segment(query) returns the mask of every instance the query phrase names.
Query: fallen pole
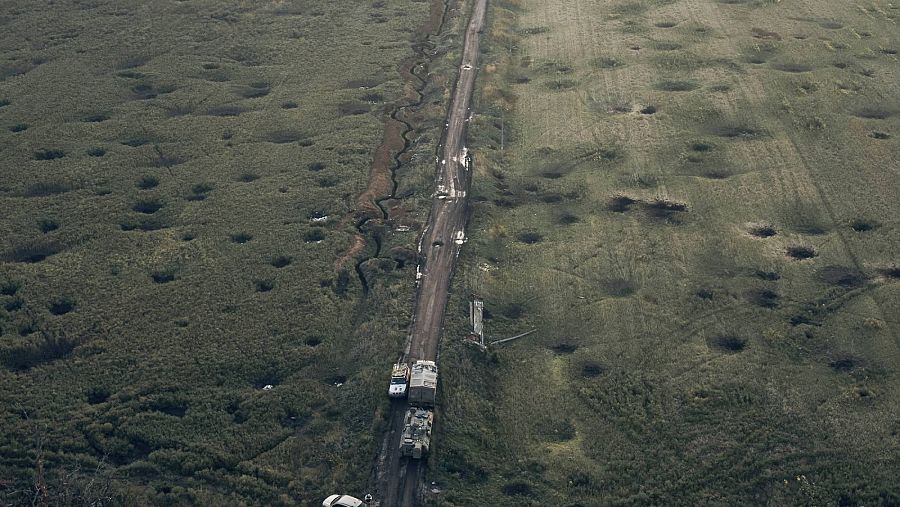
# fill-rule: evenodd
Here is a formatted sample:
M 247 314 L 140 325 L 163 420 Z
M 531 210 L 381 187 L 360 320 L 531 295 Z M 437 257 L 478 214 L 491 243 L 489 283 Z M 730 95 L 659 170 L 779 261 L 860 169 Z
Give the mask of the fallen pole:
M 520 334 L 515 336 L 491 342 L 490 343 L 491 346 L 504 343 L 510 341 L 529 335 L 537 331 L 536 328 Z

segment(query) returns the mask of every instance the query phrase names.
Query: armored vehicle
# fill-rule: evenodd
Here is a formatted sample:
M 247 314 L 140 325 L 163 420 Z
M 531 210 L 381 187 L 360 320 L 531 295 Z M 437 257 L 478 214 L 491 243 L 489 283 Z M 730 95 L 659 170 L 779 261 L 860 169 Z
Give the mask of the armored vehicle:
M 437 372 L 437 367 L 434 361 L 430 361 L 418 360 L 412 367 L 408 391 L 408 397 L 410 405 L 425 408 L 433 407 L 435 402 L 436 394 Z
M 427 454 L 429 450 L 433 418 L 433 412 L 422 408 L 410 407 L 406 414 L 404 422 L 404 428 L 400 444 L 401 455 L 415 459 L 420 459 Z

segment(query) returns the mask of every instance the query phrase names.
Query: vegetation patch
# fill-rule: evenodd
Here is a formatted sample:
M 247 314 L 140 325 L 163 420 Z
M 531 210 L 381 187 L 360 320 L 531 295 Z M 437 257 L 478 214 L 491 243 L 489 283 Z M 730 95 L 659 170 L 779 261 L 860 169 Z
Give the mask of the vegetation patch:
M 506 484 L 500 489 L 504 495 L 513 497 L 517 496 L 528 497 L 534 494 L 531 486 L 527 483 L 519 481 Z
M 874 132 L 870 133 L 870 137 L 875 138 L 873 139 L 884 140 L 891 139 L 891 135 L 887 133 L 879 131 L 872 131 Z
M 257 174 L 249 172 L 244 172 L 237 177 L 237 181 L 245 183 L 252 182 L 260 178 Z

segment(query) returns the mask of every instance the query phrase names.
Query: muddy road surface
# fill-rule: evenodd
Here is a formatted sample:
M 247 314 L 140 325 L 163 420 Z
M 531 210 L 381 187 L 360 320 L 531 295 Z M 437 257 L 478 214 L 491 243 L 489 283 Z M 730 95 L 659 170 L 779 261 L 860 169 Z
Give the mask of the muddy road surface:
M 466 127 L 471 114 L 471 105 L 475 82 L 480 43 L 488 0 L 475 0 L 465 34 L 463 51 L 458 74 L 448 111 L 443 139 L 437 160 L 437 173 L 434 198 L 428 222 L 420 239 L 415 310 L 408 347 L 405 359 L 410 362 L 418 360 L 437 360 L 437 353 L 452 274 L 461 248 L 465 241 L 468 197 L 472 167 L 471 158 L 465 146 Z M 418 505 L 424 486 L 425 462 L 399 457 L 399 439 L 402 432 L 403 419 L 407 406 L 405 402 L 395 401 L 392 406 L 389 430 L 385 438 L 379 462 L 379 470 L 375 496 L 378 507 L 406 507 Z

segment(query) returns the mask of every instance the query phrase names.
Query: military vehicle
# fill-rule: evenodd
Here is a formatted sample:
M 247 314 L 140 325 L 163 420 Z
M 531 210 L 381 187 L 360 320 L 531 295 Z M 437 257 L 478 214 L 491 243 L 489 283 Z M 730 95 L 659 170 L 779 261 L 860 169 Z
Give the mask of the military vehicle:
M 433 419 L 433 412 L 422 408 L 410 407 L 406 414 L 404 422 L 404 430 L 401 437 L 400 446 L 401 456 L 410 457 L 414 459 L 420 459 L 428 453 L 430 446 L 430 442 Z
M 412 367 L 408 390 L 408 397 L 410 405 L 417 407 L 426 408 L 433 407 L 436 399 L 437 367 L 434 361 L 418 360 Z
M 398 363 L 393 365 L 390 383 L 388 393 L 391 398 L 400 398 L 405 397 L 407 393 L 407 389 L 410 377 L 410 371 L 409 366 L 405 363 Z

